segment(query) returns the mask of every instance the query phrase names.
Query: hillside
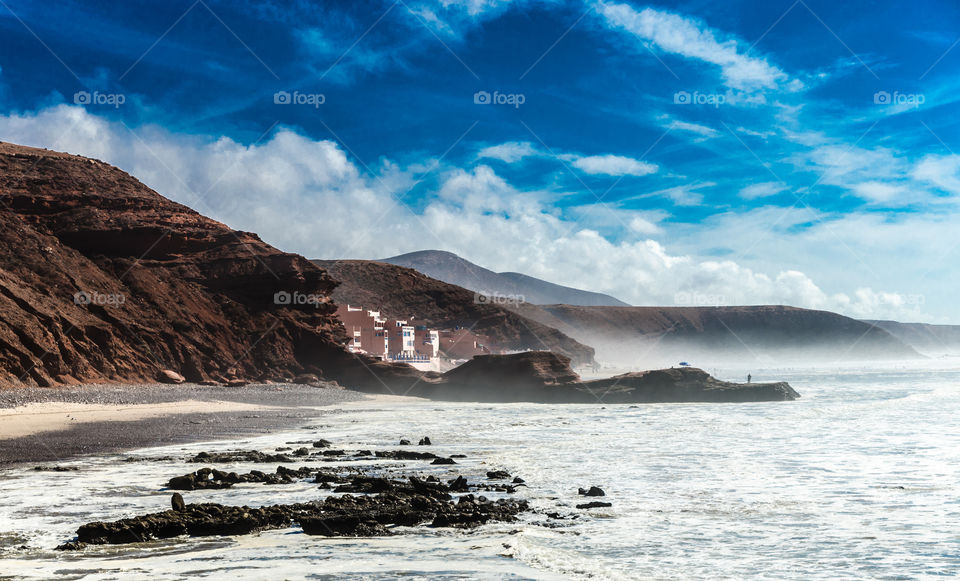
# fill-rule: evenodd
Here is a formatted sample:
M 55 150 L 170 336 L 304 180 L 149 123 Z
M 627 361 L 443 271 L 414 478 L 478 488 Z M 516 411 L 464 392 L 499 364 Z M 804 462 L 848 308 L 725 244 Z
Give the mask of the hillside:
M 903 323 L 885 320 L 868 320 L 863 322 L 879 327 L 918 351 L 926 355 L 940 355 L 960 353 L 960 325 L 942 325 L 918 323 Z
M 736 363 L 784 364 L 886 358 L 915 358 L 921 355 L 883 329 L 835 313 L 781 306 L 697 307 L 579 307 L 567 305 L 520 305 L 513 308 L 528 317 L 561 330 L 568 335 L 595 348 L 598 361 L 638 368 L 672 364 L 685 360 L 705 364 Z
M 450 252 L 434 250 L 424 250 L 384 259 L 381 262 L 412 268 L 432 278 L 477 292 L 493 295 L 497 294 L 514 297 L 522 297 L 523 301 L 535 304 L 564 304 L 588 306 L 629 306 L 628 304 L 608 295 L 577 289 L 556 284 L 515 272 L 498 273 L 472 263 Z
M 401 318 L 413 317 L 415 323 L 443 329 L 461 327 L 486 336 L 504 348 L 516 350 L 532 349 L 537 350 L 548 349 L 569 357 L 578 365 L 588 364 L 593 358 L 593 349 L 575 341 L 557 330 L 517 314 L 499 305 L 475 301 L 474 293 L 466 289 L 431 278 L 412 269 L 374 261 L 350 260 L 313 260 L 341 284 L 332 292 L 333 301 L 340 303 L 380 310 L 389 316 Z
M 329 378 L 358 378 L 361 363 L 342 348 L 345 336 L 328 298 L 336 283 L 326 272 L 300 256 L 279 251 L 260 240 L 255 234 L 237 231 L 163 197 L 119 169 L 97 160 L 0 142 L 0 384 L 49 386 L 85 382 L 140 382 L 156 380 L 160 371 L 170 369 L 193 381 L 220 381 L 294 377 L 302 373 L 326 374 Z M 296 306 L 275 304 L 276 293 L 299 293 L 317 297 L 315 304 Z

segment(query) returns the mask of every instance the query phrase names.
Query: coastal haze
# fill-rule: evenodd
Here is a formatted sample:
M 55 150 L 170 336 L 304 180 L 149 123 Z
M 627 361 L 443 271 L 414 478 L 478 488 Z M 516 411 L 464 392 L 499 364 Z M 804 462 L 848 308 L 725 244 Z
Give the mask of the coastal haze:
M 630 0 L 426 0 L 307 3 L 231 2 L 38 3 L 8 0 L 0 3 L 0 494 L 0 577 L 14 579 L 309 579 L 922 579 L 954 575 L 960 568 L 956 529 L 960 483 L 960 309 L 955 299 L 960 185 L 956 38 L 960 9 L 949 3 L 791 1 L 651 4 Z

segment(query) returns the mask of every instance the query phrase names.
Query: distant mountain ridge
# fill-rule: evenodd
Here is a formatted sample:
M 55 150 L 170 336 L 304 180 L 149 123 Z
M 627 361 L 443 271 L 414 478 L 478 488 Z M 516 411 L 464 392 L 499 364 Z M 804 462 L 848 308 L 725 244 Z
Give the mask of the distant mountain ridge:
M 630 305 L 606 294 L 577 289 L 553 283 L 520 273 L 512 272 L 498 273 L 470 262 L 453 253 L 436 250 L 424 250 L 383 259 L 379 261 L 416 270 L 432 278 L 468 289 L 474 292 L 520 297 L 526 302 L 540 305 L 553 304 L 565 304 L 581 306 L 614 306 L 625 307 Z
M 960 353 L 960 325 L 948 325 L 917 323 L 904 323 L 887 320 L 865 320 L 864 322 L 875 326 L 888 332 L 895 337 L 924 354 L 931 355 L 951 354 Z
M 595 348 L 598 361 L 623 365 L 648 367 L 676 363 L 684 359 L 699 364 L 707 361 L 714 363 L 733 361 L 769 364 L 787 364 L 849 360 L 910 359 L 922 357 L 913 347 L 879 326 L 830 312 L 775 305 L 719 307 L 584 307 L 565 305 L 539 305 L 524 304 L 510 307 L 529 318 L 559 330 L 566 335 Z

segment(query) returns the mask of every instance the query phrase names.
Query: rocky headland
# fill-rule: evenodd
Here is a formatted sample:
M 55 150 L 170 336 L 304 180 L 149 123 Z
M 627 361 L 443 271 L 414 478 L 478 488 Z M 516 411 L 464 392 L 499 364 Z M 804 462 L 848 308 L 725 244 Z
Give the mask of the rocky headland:
M 438 399 L 461 401 L 571 403 L 632 403 L 793 401 L 801 396 L 786 382 L 766 383 L 736 383 L 721 381 L 694 366 L 630 373 L 599 380 L 583 381 L 571 368 L 569 358 L 550 352 L 526 352 L 517 354 L 479 356 L 444 374 L 431 383 L 425 383 L 417 390 L 417 394 Z

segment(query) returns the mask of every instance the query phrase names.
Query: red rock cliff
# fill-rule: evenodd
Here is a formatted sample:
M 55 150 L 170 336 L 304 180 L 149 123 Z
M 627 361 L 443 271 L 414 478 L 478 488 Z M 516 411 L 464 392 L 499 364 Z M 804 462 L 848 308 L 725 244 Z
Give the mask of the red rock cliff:
M 349 362 L 342 349 L 343 333 L 326 298 L 337 284 L 326 272 L 300 256 L 279 251 L 260 240 L 255 234 L 237 231 L 159 195 L 125 172 L 94 159 L 0 143 L 0 384 L 49 386 L 73 382 L 153 381 L 161 369 L 174 369 L 190 380 L 254 379 L 314 372 Z M 275 293 L 321 296 L 319 303 L 287 306 L 274 304 Z

